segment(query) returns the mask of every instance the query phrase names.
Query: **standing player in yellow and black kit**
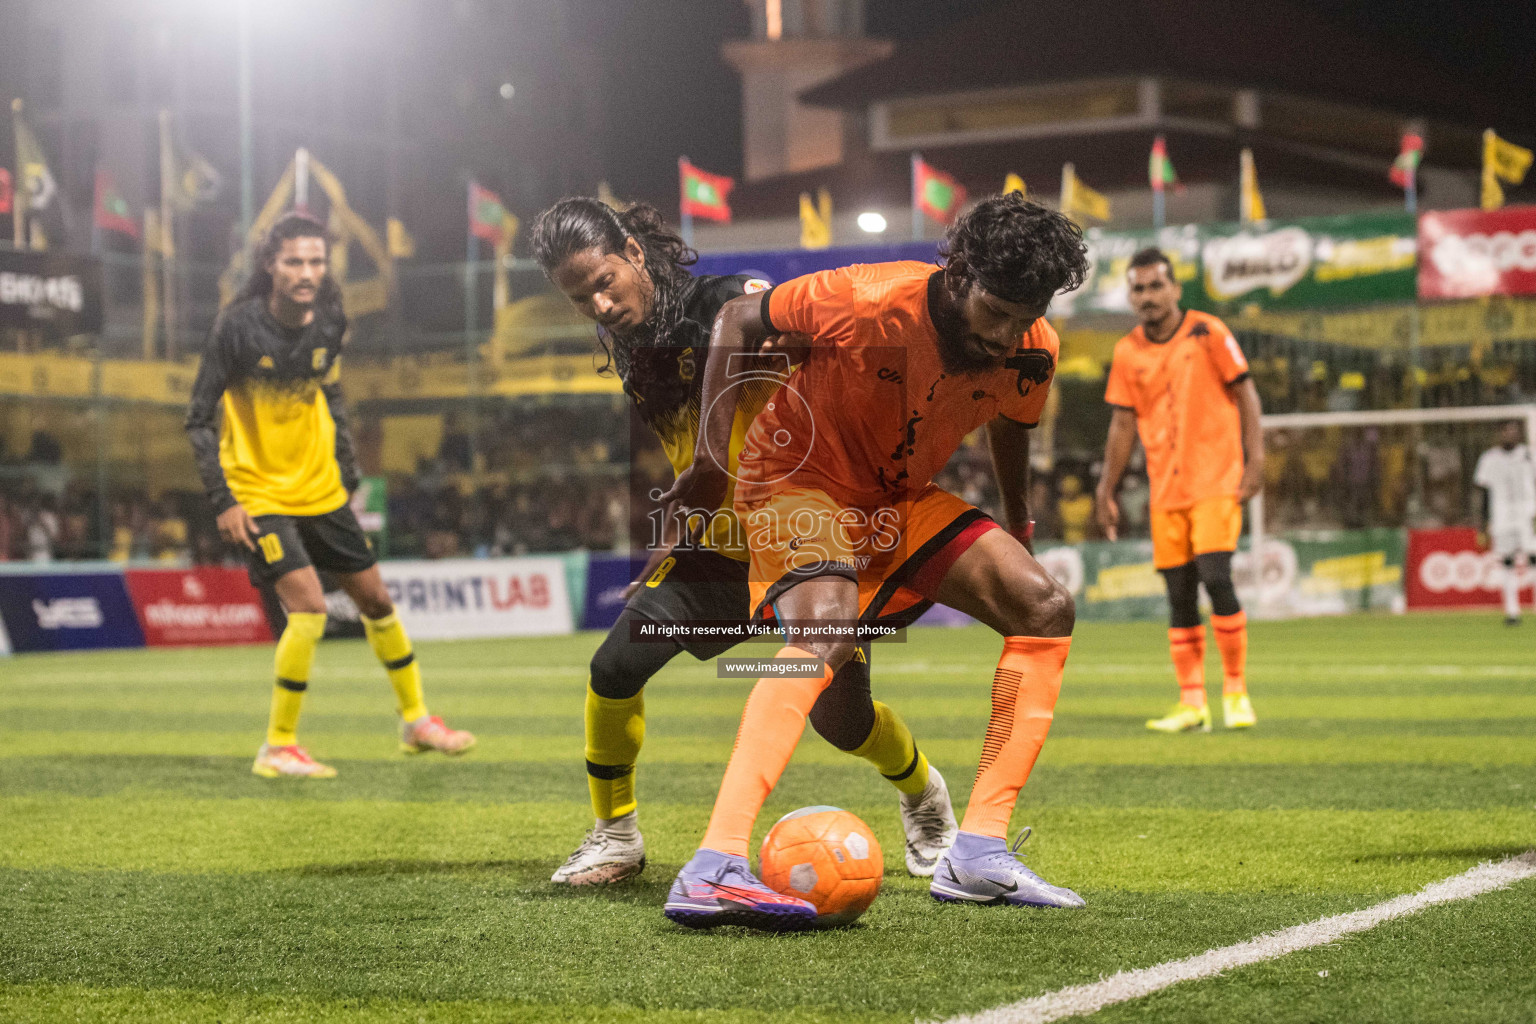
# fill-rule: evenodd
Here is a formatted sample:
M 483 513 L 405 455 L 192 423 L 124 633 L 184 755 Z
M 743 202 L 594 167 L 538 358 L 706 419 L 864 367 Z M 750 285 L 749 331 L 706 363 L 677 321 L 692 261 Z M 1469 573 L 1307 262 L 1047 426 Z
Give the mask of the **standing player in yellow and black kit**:
M 295 730 L 316 647 L 324 631 L 327 608 L 316 568 L 332 572 L 360 610 L 368 641 L 385 668 L 398 700 L 403 751 L 461 754 L 475 743 L 471 733 L 449 729 L 424 706 L 420 670 L 379 572 L 371 547 L 347 501 L 359 479 L 338 382 L 339 361 L 346 325 L 338 286 L 328 273 L 328 240 L 323 224 L 295 212 L 276 222 L 260 249 L 252 277 L 215 324 L 199 367 L 186 424 L 203 484 L 216 511 L 221 536 L 248 551 L 253 580 L 272 584 L 288 615 L 287 624 L 276 646 L 276 672 L 267 737 L 251 769 L 256 775 L 330 778 L 336 770 L 317 762 L 296 741 Z
M 595 198 L 566 198 L 543 213 L 534 225 L 531 248 L 543 271 L 583 316 L 599 324 L 599 336 L 640 418 L 658 436 L 676 473 L 693 460 L 710 330 L 721 307 L 731 298 L 768 288 L 767 282 L 743 276 L 694 276 L 686 268 L 697 255 L 665 227 L 657 210 L 643 203 L 619 213 Z M 596 823 L 580 846 L 552 876 L 553 882 L 576 885 L 616 882 L 637 875 L 645 865 L 644 844 L 638 828 L 633 775 L 645 730 L 643 688 L 681 650 L 701 660 L 721 655 L 740 641 L 683 636 L 654 643 L 632 639 L 631 623 L 745 622 L 749 619 L 748 552 L 728 495 L 700 545 L 657 545 L 624 610 L 591 661 L 585 713 L 587 774 Z M 893 710 L 871 699 L 867 642 L 837 675 L 808 715 L 813 727 L 834 746 L 870 761 L 899 791 L 908 870 L 916 876 L 932 876 L 937 859 L 954 841 L 956 826 L 945 781 L 917 748 L 909 729 Z M 750 420 L 777 389 L 780 381 L 769 374 L 744 387 L 729 450 L 733 469 Z

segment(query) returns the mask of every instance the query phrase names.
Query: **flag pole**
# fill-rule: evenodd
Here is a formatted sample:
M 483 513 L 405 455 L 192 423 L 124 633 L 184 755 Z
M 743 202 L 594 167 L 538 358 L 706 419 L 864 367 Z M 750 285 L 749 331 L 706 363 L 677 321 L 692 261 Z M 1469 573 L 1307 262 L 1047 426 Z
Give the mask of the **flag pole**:
M 914 241 L 921 241 L 923 236 L 922 212 L 918 202 L 918 170 L 921 159 L 920 154 L 914 151 L 911 155 L 911 179 L 912 183 L 911 196 L 912 236 Z
M 164 341 L 163 357 L 174 359 L 176 352 L 177 308 L 174 275 L 174 264 L 176 256 L 171 180 L 174 176 L 174 161 L 170 133 L 170 111 L 163 108 L 159 112 L 160 154 L 160 241 L 162 284 L 161 306 Z
M 469 215 L 466 224 L 466 247 L 464 293 L 465 334 L 464 339 L 470 424 L 467 437 L 470 473 L 474 471 L 477 456 L 478 408 L 477 355 L 475 341 L 478 299 L 476 265 L 478 257 L 478 239 L 474 232 L 474 219 L 476 212 L 474 202 L 475 183 L 472 179 L 467 185 L 466 210 Z
M 1059 204 L 1061 213 L 1069 218 L 1073 217 L 1074 200 L 1073 187 L 1075 180 L 1075 171 L 1074 164 L 1070 162 L 1063 163 Z
M 16 249 L 24 248 L 25 222 L 26 216 L 24 208 L 29 195 L 25 173 L 17 159 L 17 173 L 13 186 L 12 206 L 13 218 L 13 243 Z M 24 101 L 19 97 L 12 100 L 13 130 L 15 153 L 19 155 L 21 151 L 21 139 L 20 120 Z
M 1159 230 L 1165 228 L 1165 193 L 1163 187 L 1154 187 L 1153 194 L 1153 211 L 1154 227 Z

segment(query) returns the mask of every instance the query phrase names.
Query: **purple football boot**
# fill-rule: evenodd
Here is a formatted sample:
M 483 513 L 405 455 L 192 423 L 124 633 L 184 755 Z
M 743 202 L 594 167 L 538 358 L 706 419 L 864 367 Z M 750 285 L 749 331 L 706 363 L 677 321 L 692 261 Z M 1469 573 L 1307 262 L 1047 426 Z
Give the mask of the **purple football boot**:
M 700 928 L 734 925 L 770 931 L 795 930 L 815 925 L 817 909 L 809 902 L 773 891 L 752 874 L 746 858 L 701 848 L 682 869 L 670 889 L 664 911 L 667 918 L 685 927 Z

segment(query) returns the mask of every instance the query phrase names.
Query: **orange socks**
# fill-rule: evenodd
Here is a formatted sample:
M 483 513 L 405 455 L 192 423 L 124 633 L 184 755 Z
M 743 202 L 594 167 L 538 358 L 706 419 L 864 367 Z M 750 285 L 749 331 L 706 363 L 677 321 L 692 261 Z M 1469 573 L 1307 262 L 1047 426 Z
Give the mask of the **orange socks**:
M 1168 630 L 1171 657 L 1180 689 L 1180 702 L 1195 707 L 1204 707 L 1207 703 L 1204 674 L 1204 663 L 1206 652 L 1205 630 L 1203 624 L 1192 627 L 1175 627 Z
M 1246 613 L 1241 610 L 1231 616 L 1211 615 L 1211 621 L 1216 643 L 1220 651 L 1224 673 L 1223 692 L 1225 696 L 1246 693 L 1246 657 L 1248 642 L 1246 628 Z
M 1072 638 L 1008 637 L 994 677 L 991 714 L 978 773 L 960 830 L 980 836 L 1004 837 L 1020 789 L 1024 786 L 1048 734 Z
M 701 847 L 732 855 L 747 856 L 751 830 L 764 801 L 780 778 L 802 734 L 809 711 L 834 676 L 829 666 L 821 678 L 797 678 L 763 677 L 756 684 L 746 704 L 737 737 Z M 813 653 L 788 645 L 776 653 L 775 658 L 815 658 Z

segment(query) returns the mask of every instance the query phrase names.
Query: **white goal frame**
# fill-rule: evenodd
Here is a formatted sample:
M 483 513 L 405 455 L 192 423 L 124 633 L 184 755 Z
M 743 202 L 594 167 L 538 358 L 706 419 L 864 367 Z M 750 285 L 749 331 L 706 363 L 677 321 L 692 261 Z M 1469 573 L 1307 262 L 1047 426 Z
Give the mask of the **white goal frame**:
M 1536 404 L 1509 405 L 1308 413 L 1265 414 L 1261 416 L 1261 427 L 1265 432 L 1275 429 L 1314 429 L 1334 426 L 1349 427 L 1418 425 L 1444 423 L 1525 420 L 1527 443 L 1536 444 Z M 1263 490 L 1248 502 L 1250 533 L 1250 551 L 1260 551 L 1265 537 L 1264 495 Z M 1261 604 L 1264 596 L 1262 579 L 1257 584 Z

